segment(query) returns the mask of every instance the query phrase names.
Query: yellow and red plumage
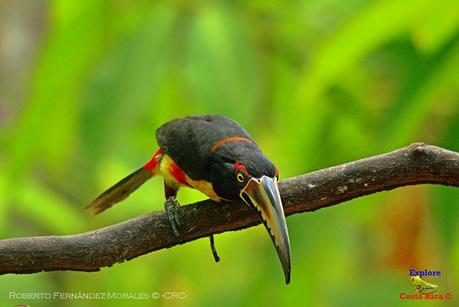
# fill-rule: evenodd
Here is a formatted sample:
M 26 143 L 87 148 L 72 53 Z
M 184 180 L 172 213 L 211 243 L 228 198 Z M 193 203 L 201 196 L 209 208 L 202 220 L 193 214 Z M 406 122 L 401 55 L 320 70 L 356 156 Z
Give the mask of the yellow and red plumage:
M 290 279 L 290 246 L 285 218 L 277 185 L 278 170 L 270 160 L 264 156 L 257 144 L 239 124 L 232 120 L 222 116 L 203 115 L 187 117 L 170 121 L 158 128 L 156 134 L 159 148 L 153 156 L 145 165 L 110 188 L 93 201 L 89 206 L 95 213 L 99 213 L 126 198 L 146 181 L 152 177 L 158 175 L 162 176 L 164 181 L 166 201 L 165 205 L 174 233 L 178 234 L 176 226 L 172 220 L 178 221 L 176 215 L 170 212 L 177 204 L 175 197 L 179 189 L 184 186 L 199 190 L 213 200 L 242 200 L 253 208 L 257 210 L 274 243 L 283 267 L 287 284 Z

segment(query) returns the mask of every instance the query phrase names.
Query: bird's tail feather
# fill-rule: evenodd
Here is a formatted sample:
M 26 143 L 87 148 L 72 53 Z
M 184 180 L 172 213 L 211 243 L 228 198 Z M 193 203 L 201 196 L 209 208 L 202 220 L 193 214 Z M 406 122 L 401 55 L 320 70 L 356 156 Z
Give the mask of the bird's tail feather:
M 99 196 L 86 208 L 94 214 L 97 214 L 102 212 L 109 208 L 115 204 L 123 200 L 128 197 L 131 193 L 137 189 L 144 183 L 153 176 L 153 172 L 149 170 L 143 167 L 121 180 Z

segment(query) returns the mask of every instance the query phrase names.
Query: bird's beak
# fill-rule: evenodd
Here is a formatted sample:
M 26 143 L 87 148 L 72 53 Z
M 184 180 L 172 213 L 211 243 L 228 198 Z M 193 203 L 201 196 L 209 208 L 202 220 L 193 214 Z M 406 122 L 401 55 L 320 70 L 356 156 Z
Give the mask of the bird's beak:
M 270 178 L 266 176 L 263 176 L 259 179 L 251 178 L 246 185 L 241 191 L 240 196 L 248 205 L 256 209 L 261 217 L 266 228 L 271 237 L 276 249 L 284 271 L 286 283 L 290 282 L 291 261 L 290 258 L 290 245 L 288 231 L 282 204 L 276 178 Z

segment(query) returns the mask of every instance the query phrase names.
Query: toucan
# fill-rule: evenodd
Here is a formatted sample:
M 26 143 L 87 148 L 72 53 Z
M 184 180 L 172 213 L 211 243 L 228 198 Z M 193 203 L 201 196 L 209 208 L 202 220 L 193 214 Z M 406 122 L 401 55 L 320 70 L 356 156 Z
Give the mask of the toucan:
M 94 200 L 88 207 L 95 214 L 100 213 L 126 198 L 146 181 L 154 176 L 159 175 L 163 176 L 166 197 L 165 206 L 174 234 L 179 236 L 179 220 L 176 210 L 179 205 L 176 199 L 177 191 L 183 186 L 197 189 L 215 201 L 236 201 L 241 200 L 257 211 L 274 244 L 283 268 L 286 284 L 290 282 L 291 261 L 289 236 L 278 185 L 279 172 L 275 166 L 262 152 L 254 140 L 242 126 L 235 121 L 223 116 L 215 115 L 195 115 L 169 121 L 161 126 L 156 131 L 156 137 L 159 148 L 150 160 L 140 168 L 114 185 Z

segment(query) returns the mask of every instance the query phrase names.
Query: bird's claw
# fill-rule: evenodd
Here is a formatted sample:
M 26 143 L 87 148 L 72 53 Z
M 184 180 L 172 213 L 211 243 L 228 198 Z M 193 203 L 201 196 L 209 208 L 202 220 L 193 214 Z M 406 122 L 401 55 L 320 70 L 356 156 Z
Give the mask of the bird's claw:
M 177 210 L 180 206 L 179 202 L 173 197 L 169 197 L 164 203 L 165 207 L 171 227 L 175 236 L 179 238 L 179 233 L 178 229 L 180 225 L 180 223 Z

